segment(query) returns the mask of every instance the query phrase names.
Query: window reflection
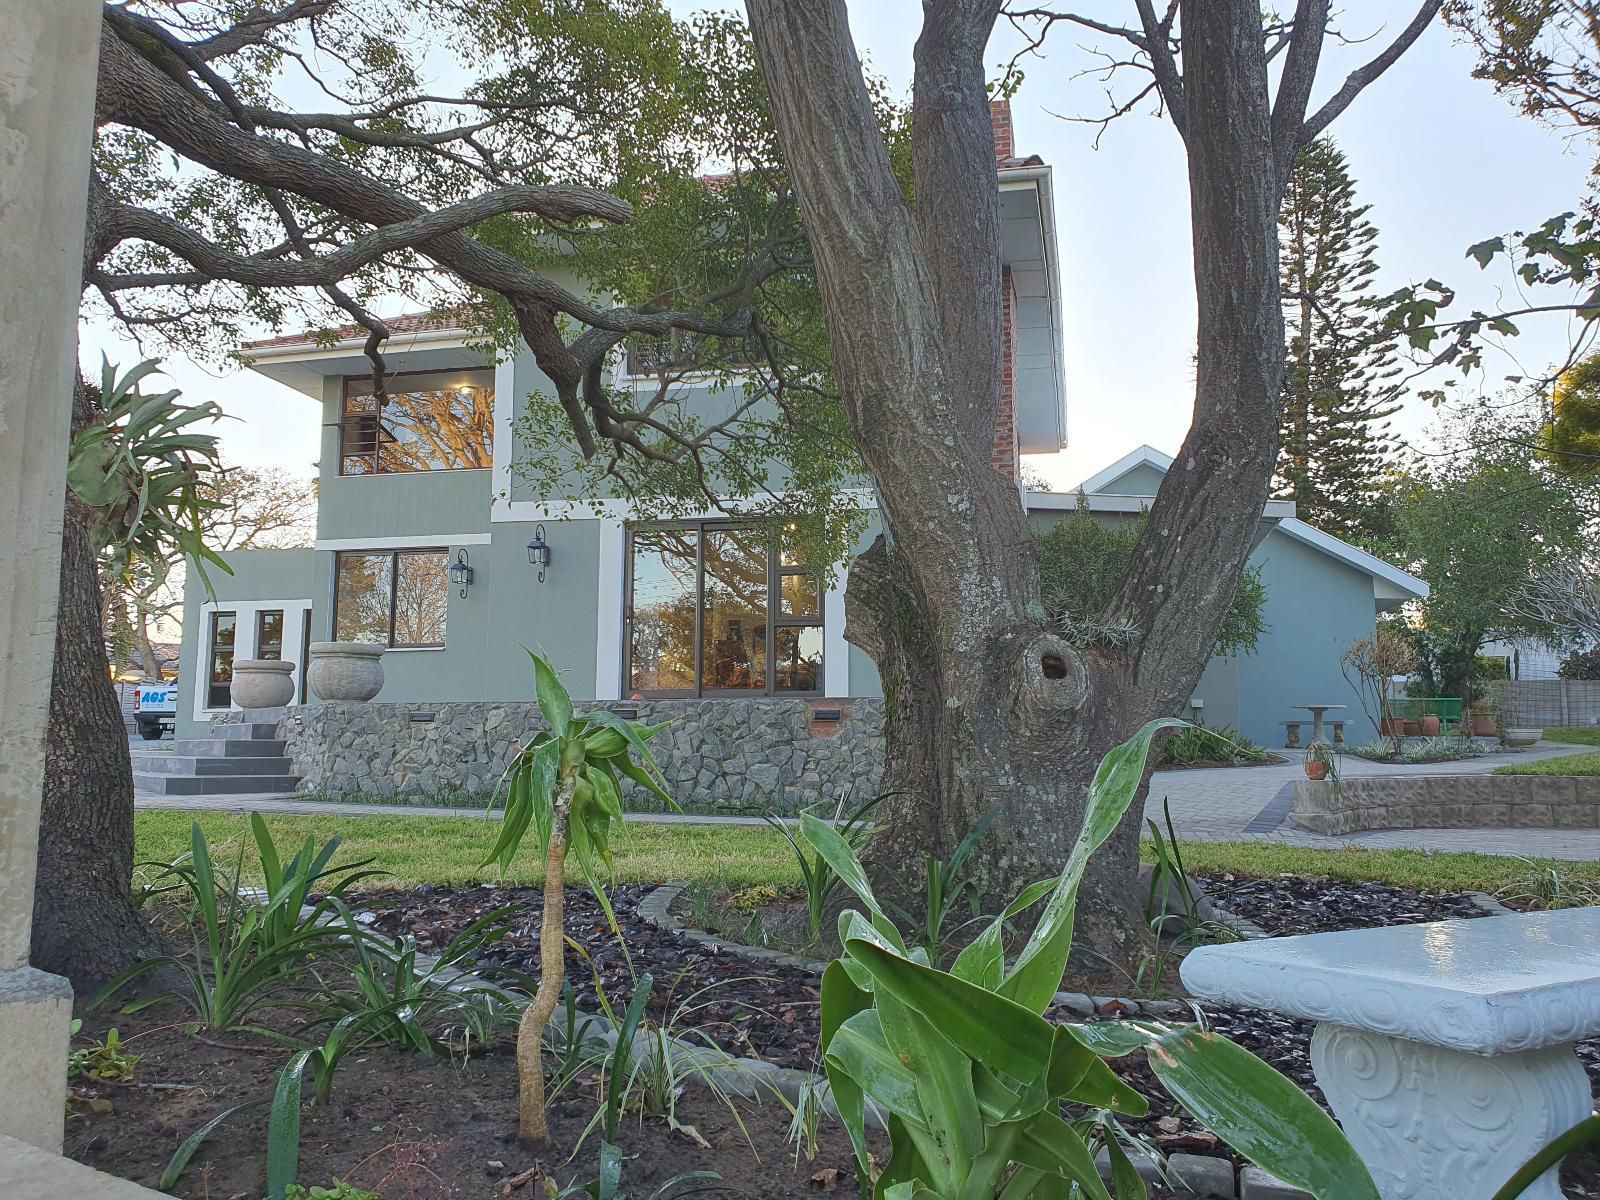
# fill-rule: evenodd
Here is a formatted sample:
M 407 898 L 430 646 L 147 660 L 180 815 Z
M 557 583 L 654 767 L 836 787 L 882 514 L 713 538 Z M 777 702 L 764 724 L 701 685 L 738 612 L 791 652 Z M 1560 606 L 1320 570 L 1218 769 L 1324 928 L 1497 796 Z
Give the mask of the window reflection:
M 393 375 L 385 382 L 389 392 L 381 407 L 372 392 L 370 377 L 346 380 L 341 423 L 341 475 L 483 468 L 492 466 L 492 435 L 493 371 L 481 370 Z
M 228 708 L 231 703 L 231 685 L 236 638 L 236 614 L 232 612 L 213 612 L 211 619 L 207 676 L 207 708 Z
M 633 537 L 632 647 L 629 689 L 635 692 L 686 692 L 695 688 L 698 530 L 639 530 Z
M 342 553 L 337 554 L 334 623 L 336 640 L 368 642 L 397 647 L 427 647 L 444 645 L 448 603 L 448 555 L 445 549 L 395 551 L 391 553 Z

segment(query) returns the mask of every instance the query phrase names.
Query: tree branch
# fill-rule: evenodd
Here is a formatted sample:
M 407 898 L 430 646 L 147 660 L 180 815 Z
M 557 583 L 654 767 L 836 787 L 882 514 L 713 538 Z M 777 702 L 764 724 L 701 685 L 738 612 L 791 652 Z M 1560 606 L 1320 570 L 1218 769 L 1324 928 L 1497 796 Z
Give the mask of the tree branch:
M 1329 18 L 1329 0 L 1298 0 L 1292 30 L 1288 35 L 1287 52 L 1271 116 L 1274 166 L 1280 191 L 1286 186 L 1300 143 L 1300 135 L 1316 75 Z
M 1374 58 L 1349 74 L 1340 88 L 1301 128 L 1296 144 L 1296 150 L 1312 141 L 1336 119 L 1364 89 L 1378 78 L 1404 54 L 1428 26 L 1441 8 L 1441 0 L 1424 0 L 1415 16 L 1394 41 Z

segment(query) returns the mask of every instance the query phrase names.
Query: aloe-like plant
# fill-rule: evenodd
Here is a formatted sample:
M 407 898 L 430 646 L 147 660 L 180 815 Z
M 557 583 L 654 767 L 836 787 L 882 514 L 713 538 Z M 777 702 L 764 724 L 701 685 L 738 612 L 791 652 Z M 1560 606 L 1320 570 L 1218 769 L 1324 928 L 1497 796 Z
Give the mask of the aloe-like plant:
M 516 1054 L 519 1079 L 519 1135 L 528 1143 L 539 1146 L 549 1141 L 542 1057 L 542 1036 L 559 1000 L 564 980 L 564 887 L 568 849 L 615 930 L 616 925 L 601 877 L 602 866 L 609 866 L 611 832 L 622 821 L 621 782 L 628 778 L 676 808 L 646 743 L 667 726 L 632 724 L 603 709 L 575 716 L 571 698 L 553 667 L 543 655 L 529 650 L 534 669 L 536 700 L 548 728 L 529 739 L 507 770 L 500 836 L 484 862 L 508 870 L 526 834 L 532 829 L 545 862 L 538 985 L 519 1025 Z
M 1063 1102 L 1140 1117 L 1148 1104 L 1103 1061 L 1144 1049 L 1151 1069 L 1179 1103 L 1241 1154 L 1321 1200 L 1379 1200 L 1371 1177 L 1334 1121 L 1292 1082 L 1236 1044 L 1201 1027 L 1140 1020 L 1079 1026 L 1052 1024 L 1042 1016 L 1062 983 L 1071 949 L 1076 895 L 1089 857 L 1119 824 L 1139 789 L 1153 735 L 1183 722 L 1162 718 L 1107 754 L 1091 784 L 1079 838 L 1060 877 L 1027 887 L 943 972 L 907 942 L 877 900 L 855 853 L 829 825 L 803 818 L 802 833 L 867 908 L 840 914 L 841 957 L 827 967 L 823 980 L 821 1045 L 833 1097 L 854 1147 L 861 1180 L 871 1179 L 865 1140 L 865 1108 L 870 1102 L 886 1115 L 893 1154 L 872 1189 L 875 1200 L 1067 1200 L 1111 1200 L 1083 1131 L 1062 1120 Z M 1008 963 L 1002 941 L 1004 923 L 1049 896 L 1022 952 Z M 1122 1172 L 1117 1200 L 1143 1194 L 1134 1172 Z

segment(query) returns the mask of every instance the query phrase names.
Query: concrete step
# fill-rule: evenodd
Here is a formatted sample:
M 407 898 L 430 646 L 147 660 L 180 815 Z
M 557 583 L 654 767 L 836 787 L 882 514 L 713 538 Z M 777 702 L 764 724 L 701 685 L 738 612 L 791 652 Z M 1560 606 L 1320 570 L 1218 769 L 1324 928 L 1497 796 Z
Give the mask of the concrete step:
M 185 776 L 143 773 L 136 771 L 133 777 L 136 792 L 167 796 L 263 793 L 292 793 L 297 782 L 295 777 L 287 775 L 221 775 Z
M 219 739 L 185 739 L 172 742 L 172 752 L 179 755 L 205 757 L 239 756 L 244 757 L 282 757 L 287 743 L 281 739 L 263 739 L 245 738 Z
M 199 756 L 174 753 L 157 753 L 143 754 L 135 752 L 133 756 L 135 773 L 184 776 L 289 775 L 292 764 L 285 756 L 248 757 L 244 756 Z
M 248 722 L 250 723 L 216 724 L 211 725 L 211 738 L 219 740 L 232 740 L 247 739 L 270 740 L 277 738 L 279 726 L 275 723 Z

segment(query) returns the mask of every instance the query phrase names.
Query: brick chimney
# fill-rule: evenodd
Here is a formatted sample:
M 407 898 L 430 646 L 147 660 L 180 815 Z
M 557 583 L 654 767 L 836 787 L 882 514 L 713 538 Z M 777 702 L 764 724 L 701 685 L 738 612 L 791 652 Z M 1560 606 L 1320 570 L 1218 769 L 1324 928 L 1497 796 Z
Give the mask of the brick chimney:
M 1014 387 L 1016 342 L 1016 300 L 1010 267 L 1002 266 L 1002 334 L 1001 391 L 993 450 L 993 465 L 1004 477 L 1014 482 L 1021 476 L 1015 415 Z M 1009 102 L 1005 100 L 992 100 L 989 105 L 995 145 L 997 165 L 1002 166 L 1015 158 L 1012 120 Z

